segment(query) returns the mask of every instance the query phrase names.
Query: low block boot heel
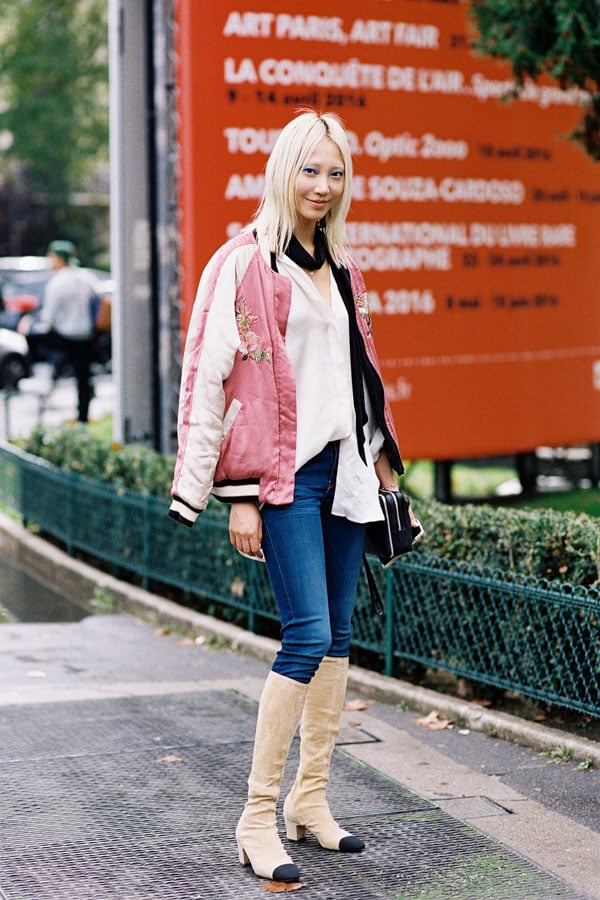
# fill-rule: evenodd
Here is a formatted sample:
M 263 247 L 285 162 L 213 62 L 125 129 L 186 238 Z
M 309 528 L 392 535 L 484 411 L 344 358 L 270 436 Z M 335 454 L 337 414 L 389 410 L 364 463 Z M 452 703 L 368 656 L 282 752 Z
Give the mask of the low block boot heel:
M 303 712 L 300 732 L 301 740 L 300 763 L 294 784 L 284 803 L 284 814 L 287 835 L 290 840 L 298 841 L 304 838 L 307 830 L 314 834 L 323 848 L 344 852 L 360 852 L 366 846 L 361 839 L 340 828 L 332 816 L 326 797 L 326 790 L 329 778 L 330 762 L 339 728 L 339 723 L 346 690 L 349 659 L 325 657 L 309 685 Z
M 303 826 L 293 822 L 286 820 L 286 834 L 288 838 L 293 841 L 300 841 L 304 839 L 306 835 L 306 828 Z
M 276 826 L 276 810 L 285 764 L 291 743 L 300 720 L 308 686 L 270 671 L 261 697 L 258 714 L 251 772 L 248 781 L 248 799 L 236 829 L 236 837 L 240 863 L 251 866 L 255 874 L 260 877 L 285 882 L 299 881 L 299 871 L 282 845 Z

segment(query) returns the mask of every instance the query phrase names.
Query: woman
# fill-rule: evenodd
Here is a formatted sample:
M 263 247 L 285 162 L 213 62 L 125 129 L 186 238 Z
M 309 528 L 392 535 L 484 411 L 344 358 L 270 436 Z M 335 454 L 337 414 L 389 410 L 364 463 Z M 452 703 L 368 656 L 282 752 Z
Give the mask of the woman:
M 267 162 L 264 193 L 252 227 L 224 245 L 207 265 L 200 282 L 185 350 L 178 434 L 179 444 L 170 515 L 190 525 L 206 506 L 210 493 L 231 504 L 229 524 L 230 541 L 242 554 L 265 560 L 281 617 L 282 643 L 261 695 L 247 802 L 236 831 L 240 860 L 261 877 L 293 882 L 300 876 L 277 834 L 275 812 L 288 749 L 301 720 L 301 750 L 298 774 L 283 807 L 288 838 L 299 841 L 309 829 L 324 848 L 345 852 L 362 851 L 364 842 L 337 826 L 324 795 L 346 687 L 353 611 L 367 522 L 381 519 L 377 488 L 397 488 L 394 472 L 403 473 L 390 411 L 385 401 L 373 345 L 362 275 L 346 253 L 345 220 L 350 206 L 352 166 L 347 136 L 337 116 L 304 111 L 283 129 Z

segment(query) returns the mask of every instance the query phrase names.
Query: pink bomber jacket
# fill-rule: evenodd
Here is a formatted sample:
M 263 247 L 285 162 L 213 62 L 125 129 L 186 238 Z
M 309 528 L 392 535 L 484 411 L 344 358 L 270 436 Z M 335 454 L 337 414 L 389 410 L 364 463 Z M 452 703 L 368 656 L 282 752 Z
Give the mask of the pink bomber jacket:
M 207 505 L 210 494 L 228 502 L 247 499 L 277 505 L 293 501 L 296 449 L 296 396 L 294 370 L 284 345 L 291 298 L 290 279 L 276 271 L 261 251 L 252 233 L 246 231 L 222 246 L 205 269 L 201 279 L 189 327 L 183 361 L 178 423 L 178 452 L 172 488 L 171 516 L 190 526 Z M 380 378 L 380 371 L 371 333 L 364 281 L 358 267 L 348 259 L 356 316 L 369 360 Z M 384 400 L 383 414 L 389 435 L 398 446 L 389 404 Z

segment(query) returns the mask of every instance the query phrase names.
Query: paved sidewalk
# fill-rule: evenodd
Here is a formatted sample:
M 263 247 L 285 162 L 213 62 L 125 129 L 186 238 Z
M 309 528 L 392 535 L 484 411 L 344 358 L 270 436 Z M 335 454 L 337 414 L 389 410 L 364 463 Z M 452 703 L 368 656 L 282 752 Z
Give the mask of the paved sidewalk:
M 96 615 L 63 624 L 4 624 L 0 628 L 0 897 L 6 900 L 123 900 L 264 897 L 266 883 L 238 864 L 233 833 L 245 796 L 257 702 L 275 644 L 183 609 L 73 561 L 12 524 L 0 529 L 0 549 L 7 558 L 26 560 L 30 572 L 87 606 L 98 583 L 119 608 L 129 606 L 154 622 L 124 614 Z M 370 707 L 346 712 L 332 767 L 330 801 L 339 821 L 365 838 L 368 850 L 355 856 L 325 852 L 311 839 L 289 847 L 302 872 L 304 887 L 300 896 L 352 900 L 434 898 L 541 900 L 600 898 L 599 771 L 581 772 L 572 764 L 555 765 L 524 748 L 463 728 L 430 733 L 415 723 L 417 712 L 398 708 L 402 695 L 424 709 L 430 697 L 395 681 L 353 668 L 348 698 L 379 698 Z M 295 740 L 283 790 L 291 781 L 298 750 Z M 164 633 L 158 622 L 178 623 L 182 633 Z M 573 804 L 557 788 L 567 782 Z M 581 741 L 577 753 L 595 751 Z
M 0 437 L 5 440 L 10 440 L 27 437 L 37 425 L 42 424 L 46 427 L 56 427 L 68 421 L 75 421 L 77 413 L 77 387 L 74 377 L 61 378 L 54 384 L 52 380 L 52 367 L 47 363 L 36 363 L 31 377 L 21 381 L 16 391 L 0 390 Z M 90 404 L 90 421 L 101 419 L 113 412 L 115 400 L 115 387 L 112 374 L 99 370 L 94 373 L 92 380 L 94 395 Z

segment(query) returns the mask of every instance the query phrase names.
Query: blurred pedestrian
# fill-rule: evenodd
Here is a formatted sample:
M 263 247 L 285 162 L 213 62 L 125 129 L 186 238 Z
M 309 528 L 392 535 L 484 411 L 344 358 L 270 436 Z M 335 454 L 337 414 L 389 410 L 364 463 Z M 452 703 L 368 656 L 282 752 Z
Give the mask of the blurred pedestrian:
M 19 330 L 25 333 L 35 356 L 41 353 L 59 353 L 59 361 L 54 361 L 57 375 L 63 363 L 69 365 L 77 382 L 78 396 L 78 421 L 87 423 L 90 401 L 92 396 L 91 375 L 91 365 L 94 349 L 94 331 L 93 310 L 96 300 L 94 286 L 88 275 L 76 265 L 76 248 L 72 242 L 64 240 L 53 240 L 48 247 L 47 256 L 50 266 L 54 273 L 46 285 L 40 312 L 34 319 L 21 320 Z
M 347 134 L 336 115 L 304 111 L 284 127 L 267 162 L 264 194 L 252 226 L 224 245 L 209 262 L 201 278 L 185 349 L 178 427 L 179 446 L 169 515 L 190 526 L 207 504 L 210 493 L 230 503 L 229 533 L 232 544 L 244 555 L 265 560 L 281 618 L 282 642 L 260 700 L 247 803 L 236 830 L 240 859 L 262 877 L 291 882 L 300 876 L 277 834 L 275 811 L 288 750 L 300 721 L 300 768 L 283 808 L 288 838 L 299 841 L 309 829 L 325 849 L 358 853 L 365 842 L 338 826 L 325 799 L 330 764 L 346 689 L 354 605 L 365 540 L 366 522 L 382 520 L 378 488 L 399 489 L 394 474 L 404 471 L 374 349 L 363 277 L 346 251 L 345 222 L 351 199 L 352 164 Z

